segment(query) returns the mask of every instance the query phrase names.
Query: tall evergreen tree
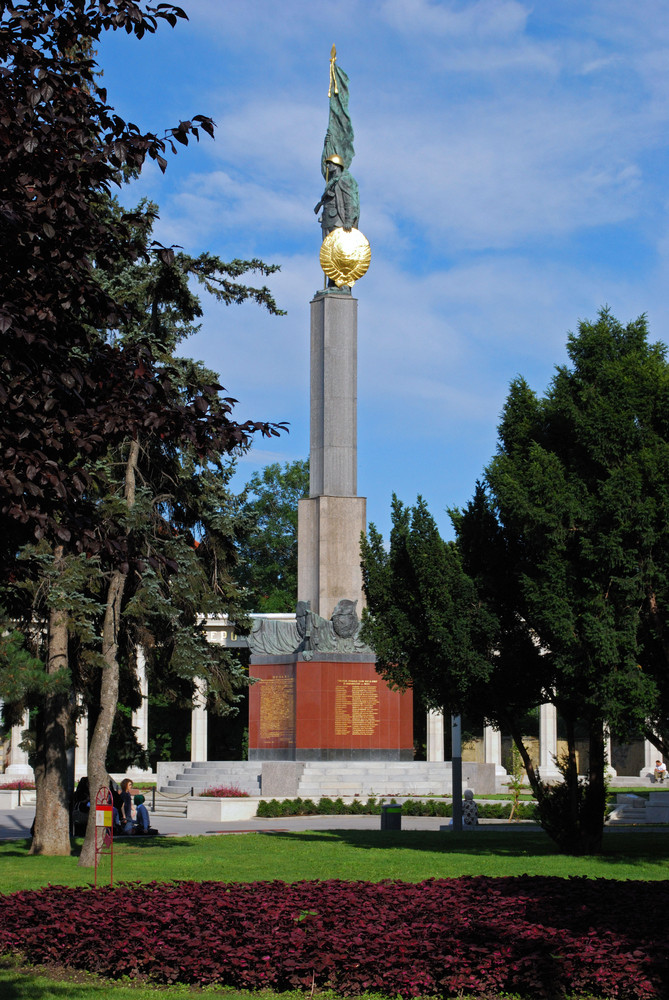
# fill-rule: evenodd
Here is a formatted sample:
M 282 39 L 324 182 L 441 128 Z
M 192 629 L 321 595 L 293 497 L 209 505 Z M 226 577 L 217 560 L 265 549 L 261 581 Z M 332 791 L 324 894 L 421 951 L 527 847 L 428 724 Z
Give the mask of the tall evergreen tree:
M 534 396 L 521 378 L 513 384 L 501 422 L 499 450 L 486 472 L 491 500 L 505 535 L 513 541 L 519 612 L 551 656 L 553 680 L 549 694 L 566 725 L 568 750 L 563 766 L 566 788 L 545 798 L 545 821 L 568 850 L 589 852 L 600 848 L 605 804 L 604 745 L 606 730 L 624 739 L 642 733 L 657 704 L 658 688 L 652 669 L 646 669 L 642 622 L 648 624 L 651 595 L 663 593 L 669 561 L 669 372 L 664 345 L 649 343 L 645 317 L 623 327 L 605 309 L 595 323 L 580 323 L 579 332 L 568 339 L 570 365 L 559 368 L 543 400 Z M 589 744 L 588 781 L 579 784 L 575 746 L 575 725 L 585 726 Z M 555 813 L 553 799 L 563 794 L 568 798 Z
M 458 570 L 451 578 L 442 574 L 443 549 L 419 504 L 413 518 L 394 500 L 390 551 L 374 531 L 363 550 L 365 582 L 369 605 L 365 626 L 368 640 L 378 650 L 382 669 L 398 683 L 424 686 L 428 704 L 453 704 L 512 731 L 539 802 L 542 825 L 564 851 L 589 854 L 601 848 L 605 802 L 605 739 L 607 731 L 622 739 L 647 734 L 662 748 L 669 733 L 669 678 L 666 635 L 669 561 L 669 371 L 664 344 L 650 344 L 644 317 L 623 328 L 605 309 L 594 323 L 582 323 L 568 341 L 569 365 L 559 368 L 547 393 L 540 399 L 521 377 L 513 382 L 499 428 L 499 448 L 467 509 L 451 512 L 457 534 Z M 567 730 L 567 754 L 559 762 L 565 781 L 551 788 L 541 780 L 522 741 L 520 721 L 530 707 L 545 701 L 554 703 Z M 586 780 L 579 779 L 576 751 L 576 727 L 585 728 L 590 749 Z
M 443 541 L 423 499 L 419 497 L 414 508 L 407 508 L 394 496 L 392 506 L 392 528 L 388 550 L 375 526 L 370 526 L 369 537 L 361 540 L 363 583 L 367 601 L 363 614 L 362 637 L 374 648 L 377 658 L 377 668 L 388 682 L 403 689 L 411 686 L 427 707 L 457 711 L 472 703 L 491 672 L 489 653 L 495 640 L 495 620 L 479 600 L 472 580 L 463 572 L 460 555 L 455 545 Z

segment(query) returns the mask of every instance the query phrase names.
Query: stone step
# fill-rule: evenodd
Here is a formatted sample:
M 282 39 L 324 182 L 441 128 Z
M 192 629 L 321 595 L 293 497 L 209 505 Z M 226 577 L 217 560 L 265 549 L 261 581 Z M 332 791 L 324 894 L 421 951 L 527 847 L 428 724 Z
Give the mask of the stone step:
M 225 768 L 220 767 L 198 768 L 186 768 L 178 773 L 181 775 L 191 777 L 198 779 L 203 779 L 209 776 L 225 776 L 234 777 L 238 779 L 246 779 L 257 780 L 261 772 L 258 766 L 250 770 L 240 770 L 233 767 Z
M 191 776 L 178 775 L 176 779 L 170 779 L 166 785 L 162 785 L 160 791 L 169 794 L 187 796 L 194 790 L 196 794 L 201 792 L 208 788 L 224 786 L 234 786 L 251 795 L 260 795 L 260 784 L 257 780 L 253 781 L 243 776 L 234 776 L 220 779 L 215 776 L 209 776 L 204 779 L 196 779 Z
M 303 798 L 317 799 L 321 797 L 343 798 L 415 795 L 441 795 L 451 793 L 451 762 L 442 763 L 383 761 L 309 761 L 298 765 L 299 782 L 295 794 Z M 197 794 L 210 787 L 233 784 L 253 797 L 261 794 L 262 762 L 184 762 L 181 772 L 172 771 L 169 779 L 161 781 L 161 791 L 186 796 L 193 791 Z M 264 794 L 271 794 L 268 789 L 276 786 L 269 781 Z
M 187 789 L 190 786 L 201 787 L 226 784 L 231 785 L 237 785 L 244 790 L 248 790 L 248 787 L 259 787 L 259 782 L 258 778 L 244 775 L 233 774 L 224 775 L 216 774 L 206 774 L 202 776 L 189 775 L 181 774 L 172 779 L 169 779 L 168 784 L 171 787 Z
M 191 762 L 188 768 L 197 769 L 208 769 L 212 768 L 219 769 L 235 769 L 240 771 L 258 771 L 260 765 L 256 762 L 250 761 L 203 761 L 201 762 Z
M 238 771 L 232 768 L 228 769 L 188 769 L 178 772 L 177 777 L 192 778 L 196 780 L 204 780 L 213 776 L 225 776 L 242 780 L 258 780 L 262 771 L 258 768 L 253 771 Z

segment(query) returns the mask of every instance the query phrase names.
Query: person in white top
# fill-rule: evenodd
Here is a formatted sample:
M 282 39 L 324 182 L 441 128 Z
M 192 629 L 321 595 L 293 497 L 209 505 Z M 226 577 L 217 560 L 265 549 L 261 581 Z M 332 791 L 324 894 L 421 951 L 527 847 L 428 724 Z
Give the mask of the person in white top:
M 667 774 L 667 767 L 665 763 L 660 760 L 656 760 L 654 771 L 654 775 L 656 782 L 663 783 Z

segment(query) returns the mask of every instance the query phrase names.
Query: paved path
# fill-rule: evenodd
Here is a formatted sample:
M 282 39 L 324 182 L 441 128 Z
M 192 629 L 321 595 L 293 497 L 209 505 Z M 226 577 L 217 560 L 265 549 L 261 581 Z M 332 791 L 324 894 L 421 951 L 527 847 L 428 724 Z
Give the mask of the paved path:
M 173 818 L 157 816 L 154 821 L 161 834 L 166 836 L 203 835 L 249 832 L 353 829 L 374 830 L 380 827 L 380 816 L 319 816 L 260 819 L 256 818 L 230 822 L 190 821 L 184 818 Z M 0 811 L 0 840 L 27 838 L 34 816 L 34 806 Z M 423 817 L 403 816 L 402 821 L 402 830 L 428 830 L 437 831 L 450 821 L 440 817 Z M 500 830 L 529 829 L 540 829 L 535 824 L 527 822 L 519 824 L 496 820 L 482 820 L 480 824 L 495 826 Z
M 184 818 L 155 817 L 155 824 L 162 836 L 190 836 L 213 835 L 255 832 L 276 832 L 334 830 L 343 829 L 378 830 L 380 826 L 380 816 L 345 816 L 284 817 L 268 819 L 252 819 L 229 822 L 191 821 Z M 0 811 L 0 840 L 28 838 L 34 815 L 34 806 Z M 437 831 L 450 821 L 440 817 L 426 817 L 402 816 L 402 829 Z M 496 832 L 508 832 L 512 834 L 514 830 L 539 831 L 541 827 L 531 821 L 509 822 L 504 820 L 482 819 L 479 825 L 495 828 Z M 667 827 L 648 826 L 606 826 L 605 835 L 626 832 L 667 832 Z

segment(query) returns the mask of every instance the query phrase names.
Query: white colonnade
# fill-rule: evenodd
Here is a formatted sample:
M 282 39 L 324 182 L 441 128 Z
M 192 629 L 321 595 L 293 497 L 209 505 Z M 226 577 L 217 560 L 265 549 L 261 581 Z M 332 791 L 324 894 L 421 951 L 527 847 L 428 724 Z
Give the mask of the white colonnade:
M 554 704 L 542 704 L 539 710 L 539 735 L 538 764 L 541 776 L 549 780 L 560 777 L 555 761 L 558 751 L 557 713 Z M 208 757 L 208 714 L 206 708 L 206 689 L 204 681 L 196 679 L 191 718 L 191 761 L 206 761 Z M 136 659 L 137 680 L 141 696 L 141 706 L 132 713 L 131 724 L 135 729 L 139 745 L 148 750 L 149 730 L 148 704 L 149 690 L 144 651 L 138 647 Z M 4 774 L 8 779 L 29 779 L 33 777 L 27 754 L 20 746 L 24 730 L 30 727 L 27 712 L 21 724 L 13 727 L 9 735 L 9 750 Z M 426 751 L 427 761 L 444 761 L 444 719 L 440 712 L 432 711 L 427 714 L 427 732 Z M 506 774 L 502 758 L 502 733 L 487 725 L 482 732 L 483 762 L 495 764 L 498 776 L 502 777 Z M 87 715 L 82 715 L 76 724 L 75 775 L 76 780 L 87 773 L 88 722 Z M 207 635 L 210 642 L 231 645 L 236 638 L 226 620 L 212 618 L 207 621 Z M 656 758 L 662 756 L 647 739 L 644 743 L 644 762 L 638 776 L 652 774 Z M 611 761 L 611 739 L 607 737 L 608 760 Z M 616 771 L 609 765 L 608 774 L 615 777 Z M 267 617 L 291 617 L 283 615 L 268 615 Z M 143 773 L 134 769 L 133 774 Z

